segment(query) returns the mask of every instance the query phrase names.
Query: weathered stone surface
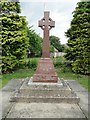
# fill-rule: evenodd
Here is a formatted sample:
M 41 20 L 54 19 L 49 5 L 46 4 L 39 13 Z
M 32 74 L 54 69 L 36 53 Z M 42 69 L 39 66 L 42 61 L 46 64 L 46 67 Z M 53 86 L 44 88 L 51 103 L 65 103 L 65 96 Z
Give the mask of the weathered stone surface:
M 53 103 L 55 104 L 49 103 L 16 103 L 15 106 L 14 105 L 12 109 L 9 113 L 7 117 L 8 118 L 85 118 L 85 117 L 81 110 L 77 104 L 71 104 L 59 103 L 61 104 Z
M 58 103 L 62 102 L 67 103 L 79 103 L 80 99 L 77 96 L 67 84 L 67 83 L 63 81 L 62 83 L 60 79 L 58 83 L 38 83 L 38 82 L 36 83 L 35 81 L 35 83 L 31 80 L 33 79 L 28 79 L 30 78 L 26 79 L 18 91 L 19 92 L 17 92 L 12 96 L 11 101 L 14 102 L 26 102 L 30 103 L 28 102 L 47 103 Z M 29 81 L 29 85 L 28 83 Z
M 80 99 L 80 100 L 79 104 L 75 104 L 61 103 L 24 103 L 26 102 L 20 103 L 13 103 L 15 104 L 11 107 L 10 103 L 11 104 L 12 104 L 9 100 L 9 99 L 11 95 L 11 92 L 9 95 L 9 92 L 5 91 L 3 91 L 2 95 L 3 93 L 2 99 L 4 99 L 3 102 L 3 111 L 1 111 L 1 109 L 0 110 L 0 114 L 1 116 L 3 112 L 3 116 L 4 115 L 5 113 L 9 120 L 13 118 L 42 118 L 42 117 L 45 118 L 60 118 L 58 119 L 67 118 L 69 120 L 69 118 L 76 118 L 76 119 L 77 120 L 77 118 L 81 118 L 80 120 L 84 120 L 82 119 L 86 117 L 84 116 L 87 116 L 89 112 L 88 111 L 88 106 L 87 99 L 88 101 L 87 94 L 89 94 L 81 90 L 80 92 L 80 88 L 83 88 L 78 82 L 73 80 L 74 81 L 69 80 L 68 83 L 71 89 L 75 88 L 75 87 L 77 88 L 78 86 L 79 92 L 77 92 L 77 89 L 73 90 L 76 92 L 74 93 L 79 93 Z M 18 80 L 14 79 L 16 80 L 12 81 L 18 83 L 19 85 Z M 0 108 L 1 108 L 1 104 L 0 103 Z M 0 97 L 0 101 L 1 103 L 1 99 Z M 11 84 L 13 85 L 15 83 Z M 18 86 L 13 86 L 16 87 Z M 1 90 L 0 93 L 1 95 Z M 5 116 L 2 117 L 4 117 L 5 119 Z M 54 84 L 56 84 L 55 82 Z M 86 89 L 85 90 L 86 92 Z M 90 120 L 90 117 L 89 118 Z
M 0 90 L 0 120 L 1 120 L 2 116 L 2 92 Z
M 24 80 L 25 79 L 14 79 L 10 80 L 10 81 L 7 85 L 2 88 L 2 91 L 12 92 L 17 90 L 18 89 L 19 89 L 22 84 Z
M 8 114 L 6 113 L 9 112 L 12 107 L 14 103 L 10 103 L 9 101 L 11 96 L 12 96 L 13 93 L 12 92 L 8 92 L 4 91 L 6 92 L 2 91 L 2 117 L 4 117 Z
M 10 110 L 14 104 L 14 102 L 12 103 L 10 103 L 10 99 L 11 97 L 14 93 L 16 91 L 20 88 L 24 80 L 25 79 L 13 79 L 9 81 L 9 83 L 0 90 L 0 117 L 4 118 L 8 115 L 7 114 Z
M 74 80 L 66 80 L 66 81 L 73 90 L 73 92 L 74 90 L 77 95 L 78 97 L 79 95 L 80 99 L 79 105 L 82 110 L 83 110 L 84 114 L 88 117 L 88 112 L 89 114 L 88 109 L 90 107 L 90 103 L 89 98 L 90 93 L 87 93 L 89 92 L 76 81 Z M 89 116 L 89 118 L 90 118 L 90 117 Z
M 79 84 L 78 83 L 77 81 L 73 80 L 65 80 L 71 87 L 72 85 L 73 91 L 80 92 L 78 91 L 83 92 L 88 92 L 86 89 Z

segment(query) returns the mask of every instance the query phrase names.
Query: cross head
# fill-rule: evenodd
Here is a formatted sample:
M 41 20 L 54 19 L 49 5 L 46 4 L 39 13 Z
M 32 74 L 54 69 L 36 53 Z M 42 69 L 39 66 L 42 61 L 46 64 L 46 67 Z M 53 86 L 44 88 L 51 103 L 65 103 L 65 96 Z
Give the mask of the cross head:
M 42 55 L 43 58 L 49 58 L 50 56 L 50 45 L 49 36 L 49 32 L 51 29 L 52 28 L 55 26 L 55 21 L 52 20 L 49 16 L 49 11 L 45 11 L 44 13 L 44 17 L 39 21 L 39 27 L 41 27 L 44 33 L 43 37 L 44 35 L 43 42 Z

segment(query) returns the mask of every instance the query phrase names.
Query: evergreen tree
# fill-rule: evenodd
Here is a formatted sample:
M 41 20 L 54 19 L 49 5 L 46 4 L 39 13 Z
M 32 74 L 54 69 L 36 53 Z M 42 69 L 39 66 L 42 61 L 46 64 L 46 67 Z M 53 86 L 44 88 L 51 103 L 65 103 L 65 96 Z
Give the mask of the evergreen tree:
M 12 13 L 10 12 L 20 13 L 21 12 L 20 7 L 20 6 L 19 2 L 1 2 L 1 8 L 2 6 L 1 13 Z
M 77 73 L 88 74 L 90 73 L 89 70 L 89 60 L 90 56 L 89 52 L 90 46 L 90 2 L 79 2 L 78 1 L 77 6 L 74 12 L 73 13 L 73 18 L 71 22 L 71 27 L 67 30 L 66 35 L 69 39 L 68 38 L 68 43 L 69 49 L 68 47 L 67 53 L 65 57 L 69 60 L 71 60 L 73 62 L 72 65 L 72 70 Z
M 21 16 L 18 15 L 19 12 L 20 14 L 20 7 L 19 2 L 3 2 L 1 3 L 2 5 L 1 17 L 2 25 L 2 32 L 1 30 L 2 38 L 2 72 L 7 73 L 5 72 L 10 72 L 17 68 L 19 65 L 23 63 L 25 58 L 27 46 L 28 45 L 27 30 L 26 32 L 27 25 L 25 17 Z

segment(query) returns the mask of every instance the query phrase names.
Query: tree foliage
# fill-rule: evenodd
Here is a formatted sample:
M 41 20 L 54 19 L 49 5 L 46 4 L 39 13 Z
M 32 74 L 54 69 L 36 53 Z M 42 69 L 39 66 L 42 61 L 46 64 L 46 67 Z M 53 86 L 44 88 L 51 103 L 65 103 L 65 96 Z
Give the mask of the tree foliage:
M 10 72 L 17 68 L 19 65 L 23 63 L 25 58 L 27 46 L 28 44 L 27 32 L 26 31 L 27 25 L 25 17 L 21 16 L 20 16 L 16 13 L 20 12 L 20 7 L 18 2 L 3 2 L 1 3 L 3 8 L 2 9 L 1 22 L 2 20 L 2 32 L 1 30 L 2 38 L 2 72 Z M 6 11 L 9 11 L 7 14 Z
M 69 60 L 71 60 L 73 62 L 72 65 L 72 70 L 77 73 L 88 74 L 90 73 L 89 70 L 89 60 L 90 56 L 89 52 L 90 46 L 90 2 L 78 2 L 77 6 L 74 12 L 73 13 L 73 18 L 71 22 L 71 27 L 67 30 L 66 35 L 69 39 L 68 38 L 68 43 L 69 49 L 68 47 L 67 53 L 65 57 Z
M 10 12 L 20 13 L 21 9 L 20 11 L 20 6 L 19 2 L 1 2 L 1 8 L 2 6 L 1 12 L 4 13 L 12 13 Z
M 63 50 L 63 47 L 65 47 L 61 45 L 60 40 L 58 37 L 54 36 L 50 36 L 49 40 L 50 38 L 50 44 L 60 52 L 64 51 Z
M 41 37 L 31 28 L 33 27 L 28 27 L 27 32 L 28 33 L 29 43 L 28 50 L 30 50 L 30 56 L 41 56 L 42 48 L 42 41 L 43 41 Z

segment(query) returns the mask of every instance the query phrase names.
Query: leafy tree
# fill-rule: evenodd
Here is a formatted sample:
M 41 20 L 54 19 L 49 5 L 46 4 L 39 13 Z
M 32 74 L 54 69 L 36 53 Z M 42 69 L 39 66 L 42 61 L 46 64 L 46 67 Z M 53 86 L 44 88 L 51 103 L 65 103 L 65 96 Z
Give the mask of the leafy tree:
M 58 37 L 54 36 L 50 36 L 50 44 L 54 47 L 60 52 L 64 51 L 63 50 L 63 48 L 60 42 L 60 39 Z
M 29 40 L 29 43 L 28 50 L 30 50 L 30 56 L 41 56 L 42 46 L 42 38 L 37 34 L 36 33 L 33 29 L 32 31 L 32 27 L 28 27 L 27 31 Z
M 90 2 L 79 2 L 78 1 L 77 6 L 74 12 L 73 13 L 73 18 L 71 22 L 71 27 L 67 30 L 66 35 L 69 39 L 68 38 L 68 43 L 69 49 L 68 47 L 67 53 L 65 57 L 69 60 L 71 60 L 73 62 L 72 65 L 72 70 L 77 73 L 88 74 L 90 73 L 89 70 L 89 61 L 90 53 L 89 55 L 90 43 Z
M 62 52 L 66 52 L 67 48 L 68 48 L 67 44 L 61 44 L 62 48 Z
M 50 52 L 53 53 L 54 53 L 55 49 L 54 51 L 54 46 L 52 45 L 50 45 Z
M 27 30 L 26 32 L 27 25 L 25 17 L 17 15 L 19 14 L 16 14 L 20 12 L 20 7 L 19 2 L 3 2 L 1 3 L 2 5 L 2 15 L 1 13 L 2 29 L 1 33 L 2 35 L 2 72 L 7 73 L 5 72 L 10 72 L 17 68 L 19 65 L 23 63 L 25 58 L 27 46 L 28 45 Z

